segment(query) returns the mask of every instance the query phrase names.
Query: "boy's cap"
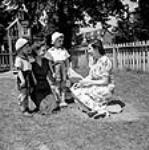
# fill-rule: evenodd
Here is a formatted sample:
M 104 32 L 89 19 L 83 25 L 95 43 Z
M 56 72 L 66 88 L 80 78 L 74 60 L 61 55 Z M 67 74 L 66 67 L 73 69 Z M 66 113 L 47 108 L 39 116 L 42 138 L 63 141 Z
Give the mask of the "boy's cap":
M 23 38 L 19 38 L 16 42 L 15 47 L 17 52 L 20 48 L 21 48 L 28 43 L 28 40 L 27 40 Z
M 52 43 L 50 44 L 54 44 L 56 40 L 60 37 L 64 37 L 64 34 L 59 32 L 55 32 L 52 34 L 52 38 L 50 39 L 52 39 Z

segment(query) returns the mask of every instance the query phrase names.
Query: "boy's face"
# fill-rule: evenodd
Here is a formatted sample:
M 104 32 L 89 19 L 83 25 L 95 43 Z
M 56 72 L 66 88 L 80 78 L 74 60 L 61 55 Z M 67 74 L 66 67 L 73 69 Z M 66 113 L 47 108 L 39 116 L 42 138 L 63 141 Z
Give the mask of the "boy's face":
M 22 52 L 26 55 L 32 54 L 31 53 L 31 49 L 29 43 L 28 43 L 22 48 Z
M 64 37 L 60 37 L 55 41 L 54 46 L 57 48 L 59 48 L 63 46 L 64 41 Z

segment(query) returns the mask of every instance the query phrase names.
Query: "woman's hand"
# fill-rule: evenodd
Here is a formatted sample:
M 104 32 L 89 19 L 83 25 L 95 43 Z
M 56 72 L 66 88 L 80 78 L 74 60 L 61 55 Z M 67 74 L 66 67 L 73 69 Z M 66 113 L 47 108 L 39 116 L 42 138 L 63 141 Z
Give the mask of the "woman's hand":
M 78 83 L 74 83 L 73 86 L 74 89 L 76 89 L 80 87 L 80 84 Z
M 107 85 L 108 83 L 108 79 L 106 77 L 98 80 L 84 79 L 79 82 L 80 84 L 80 86 L 86 86 L 99 85 L 99 86 L 103 85 Z
M 86 79 L 84 79 L 80 81 L 79 84 L 81 87 L 88 86 L 92 85 L 91 81 Z
M 86 87 L 92 85 L 92 83 L 88 80 L 84 79 L 82 80 L 78 82 L 80 83 L 75 83 L 73 86 L 74 89 Z

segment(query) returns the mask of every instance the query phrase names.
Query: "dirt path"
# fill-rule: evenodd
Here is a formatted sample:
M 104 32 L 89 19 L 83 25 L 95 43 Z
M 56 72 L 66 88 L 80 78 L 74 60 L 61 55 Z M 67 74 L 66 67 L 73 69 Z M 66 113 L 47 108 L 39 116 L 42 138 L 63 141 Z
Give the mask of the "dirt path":
M 120 96 L 126 104 L 124 112 L 118 115 L 114 115 L 109 118 L 96 120 L 92 120 L 88 118 L 78 110 L 76 108 L 74 104 L 72 104 L 66 109 L 64 109 L 56 114 L 52 115 L 44 116 L 37 114 L 30 118 L 23 117 L 18 108 L 16 99 L 17 93 L 15 85 L 15 78 L 8 73 L 7 75 L 0 75 L 0 150 L 148 150 L 149 148 L 149 112 L 149 75 L 142 74 L 138 74 L 127 72 L 117 72 L 115 74 L 116 86 L 117 84 L 116 95 Z

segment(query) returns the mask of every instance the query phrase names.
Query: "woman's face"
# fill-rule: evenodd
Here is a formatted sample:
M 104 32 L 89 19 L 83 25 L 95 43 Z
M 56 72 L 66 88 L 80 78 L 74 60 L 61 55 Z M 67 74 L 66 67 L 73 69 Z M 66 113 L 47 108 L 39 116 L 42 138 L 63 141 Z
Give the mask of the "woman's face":
M 45 54 L 46 50 L 44 46 L 43 46 L 37 50 L 37 56 L 43 57 Z
M 102 56 L 100 54 L 98 51 L 98 48 L 94 48 L 94 47 L 90 45 L 89 48 L 89 53 L 92 57 L 93 55 L 93 58 L 97 59 Z
M 97 59 L 102 56 L 100 54 L 98 51 L 98 48 L 94 48 L 93 51 L 93 57 Z
M 59 48 L 63 46 L 64 41 L 64 37 L 60 37 L 55 41 L 54 46 L 57 48 Z

